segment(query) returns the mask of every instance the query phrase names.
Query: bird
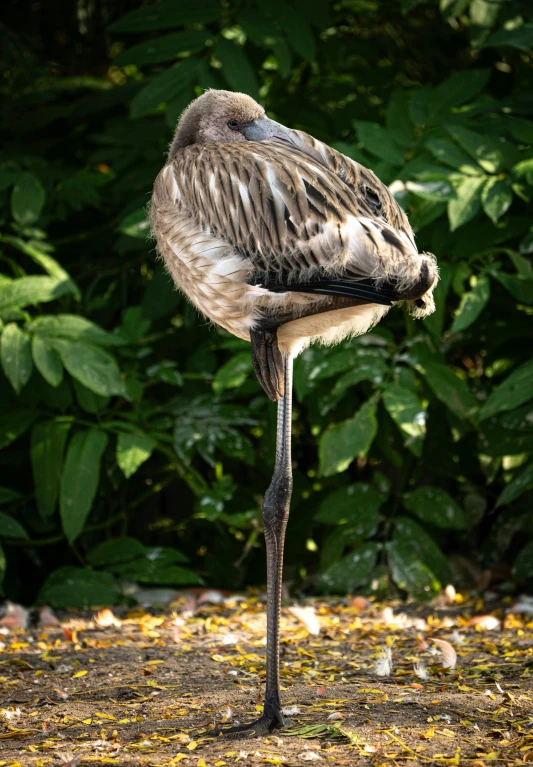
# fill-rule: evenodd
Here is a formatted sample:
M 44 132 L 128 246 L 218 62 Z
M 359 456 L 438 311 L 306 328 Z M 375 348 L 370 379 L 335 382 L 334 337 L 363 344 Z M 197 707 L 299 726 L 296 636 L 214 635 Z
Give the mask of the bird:
M 277 404 L 277 434 L 274 473 L 261 505 L 267 562 L 267 622 L 266 683 L 263 714 L 253 722 L 223 731 L 228 734 L 263 735 L 285 725 L 280 698 L 279 653 L 283 551 L 292 490 L 291 434 L 293 359 L 312 343 L 332 344 L 366 332 L 385 316 L 391 306 L 403 303 L 414 318 L 423 318 L 435 310 L 433 293 L 439 277 L 435 256 L 428 253 L 419 254 L 407 217 L 389 190 L 373 172 L 305 132 L 289 128 L 268 117 L 263 107 L 247 94 L 211 88 L 189 104 L 178 120 L 166 161 L 154 183 L 150 211 L 151 229 L 159 255 L 173 281 L 202 315 L 235 336 L 250 342 L 253 369 L 266 395 Z

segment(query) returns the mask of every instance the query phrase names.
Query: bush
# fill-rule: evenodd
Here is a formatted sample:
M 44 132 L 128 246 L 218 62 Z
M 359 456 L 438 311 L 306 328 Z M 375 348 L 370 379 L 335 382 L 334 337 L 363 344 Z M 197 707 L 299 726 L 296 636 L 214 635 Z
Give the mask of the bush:
M 340 593 L 361 588 L 382 590 L 390 581 L 419 599 L 432 595 L 461 571 L 499 570 L 507 581 L 533 582 L 533 432 L 533 363 L 530 357 L 533 304 L 531 198 L 533 191 L 532 20 L 528 3 L 479 0 L 312 3 L 253 3 L 222 5 L 213 0 L 184 4 L 169 0 L 139 6 L 124 15 L 121 1 L 107 3 L 110 25 L 95 16 L 79 22 L 69 4 L 56 0 L 62 30 L 28 31 L 21 16 L 4 35 L 4 95 L 10 100 L 1 126 L 0 421 L 1 466 L 0 563 L 6 597 L 70 606 L 119 601 L 122 581 L 176 586 L 202 583 L 233 588 L 264 580 L 259 504 L 272 468 L 275 414 L 253 377 L 248 345 L 208 326 L 176 292 L 156 261 L 145 208 L 179 114 L 206 87 L 240 89 L 261 100 L 278 121 L 309 132 L 376 171 L 409 214 L 420 248 L 436 253 L 441 271 L 436 314 L 420 322 L 395 309 L 371 334 L 333 348 L 311 348 L 297 360 L 295 374 L 295 488 L 285 561 L 292 580 L 304 587 Z

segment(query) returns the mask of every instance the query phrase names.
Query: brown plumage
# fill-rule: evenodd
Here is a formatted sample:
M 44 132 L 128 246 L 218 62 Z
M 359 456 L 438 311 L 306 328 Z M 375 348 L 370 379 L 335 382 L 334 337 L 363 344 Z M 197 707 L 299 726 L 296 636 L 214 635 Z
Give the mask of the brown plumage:
M 265 117 L 263 108 L 247 95 L 209 90 L 186 109 L 178 124 L 166 164 L 155 181 L 150 219 L 159 250 L 175 283 L 204 315 L 236 336 L 251 341 L 254 370 L 268 397 L 279 400 L 276 469 L 263 506 L 268 568 L 268 597 L 267 678 L 264 715 L 252 727 L 258 732 L 269 731 L 283 722 L 279 698 L 278 651 L 282 555 L 292 485 L 290 442 L 292 358 L 313 341 L 331 343 L 366 331 L 382 318 L 392 304 L 403 300 L 414 317 L 422 317 L 434 311 L 433 291 L 439 275 L 433 255 L 418 254 L 407 218 L 389 191 L 371 171 L 303 132 L 289 129 Z

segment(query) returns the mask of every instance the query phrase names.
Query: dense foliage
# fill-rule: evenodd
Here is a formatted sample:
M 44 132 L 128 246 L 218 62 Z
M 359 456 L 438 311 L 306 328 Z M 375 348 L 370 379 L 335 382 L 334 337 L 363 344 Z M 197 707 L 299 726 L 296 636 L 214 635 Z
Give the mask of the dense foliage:
M 533 337 L 533 233 L 530 202 L 533 192 L 533 21 L 527 0 L 386 0 L 194 2 L 48 2 L 45 9 L 20 0 L 3 30 L 4 108 L 0 162 L 0 466 L 0 563 L 6 596 L 67 606 L 118 601 L 127 582 L 176 586 L 205 583 L 231 589 L 265 581 L 259 504 L 272 469 L 275 412 L 252 375 L 249 346 L 210 326 L 176 293 L 157 261 L 148 233 L 146 207 L 180 111 L 207 86 L 242 90 L 261 100 L 276 120 L 309 132 L 375 170 L 409 214 L 421 249 L 436 253 L 441 271 L 435 315 L 417 322 L 397 308 L 370 335 L 331 348 L 311 348 L 298 359 L 295 372 L 294 462 L 295 485 L 286 556 L 287 576 L 295 585 L 339 593 L 361 589 L 381 591 L 393 584 L 417 597 L 429 596 L 450 580 L 480 585 L 498 577 L 521 584 L 533 582 L 533 363 L 529 354 Z

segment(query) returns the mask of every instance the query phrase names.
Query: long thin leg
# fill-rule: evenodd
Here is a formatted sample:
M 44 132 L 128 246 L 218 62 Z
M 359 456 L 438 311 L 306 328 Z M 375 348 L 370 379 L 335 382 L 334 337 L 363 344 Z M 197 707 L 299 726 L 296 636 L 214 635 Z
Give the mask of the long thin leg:
M 284 542 L 289 513 L 292 489 L 291 441 L 292 393 L 292 375 L 293 361 L 291 356 L 284 356 L 283 361 L 284 385 L 284 396 L 278 400 L 276 459 L 274 473 L 269 487 L 266 492 L 262 508 L 267 560 L 267 636 L 266 659 L 266 689 L 263 715 L 257 720 L 249 724 L 222 731 L 224 735 L 264 735 L 285 724 L 281 710 L 279 668 L 280 656 L 279 647 L 281 596 Z

